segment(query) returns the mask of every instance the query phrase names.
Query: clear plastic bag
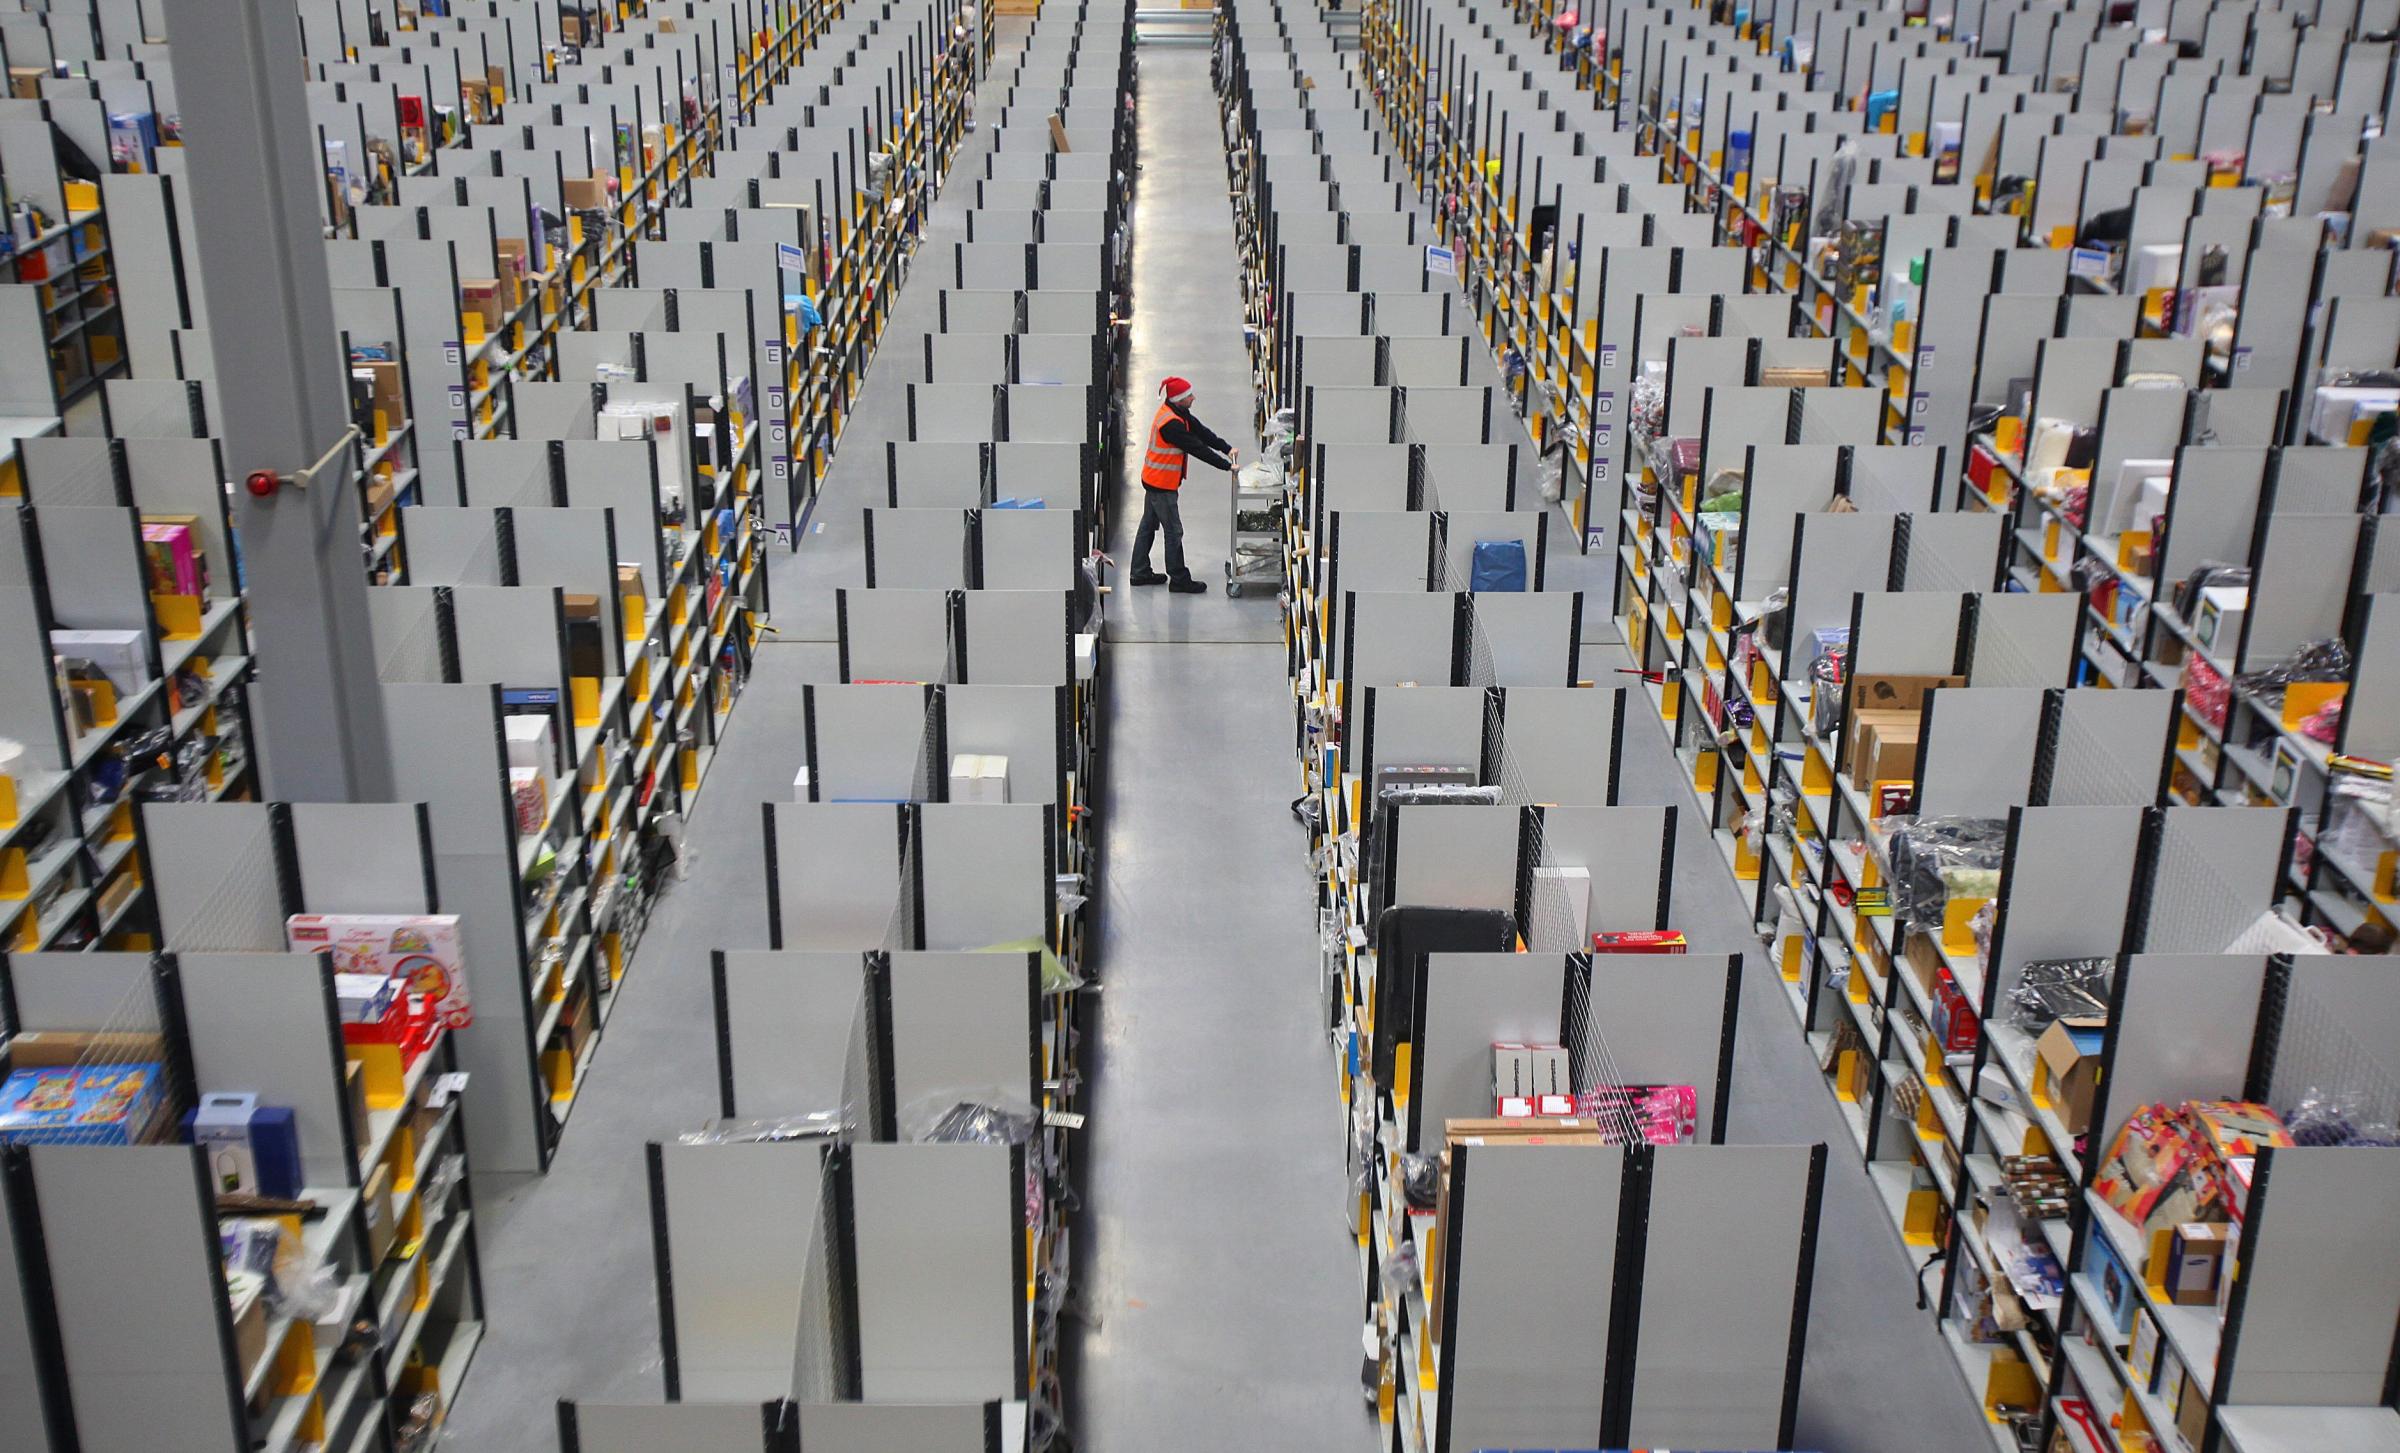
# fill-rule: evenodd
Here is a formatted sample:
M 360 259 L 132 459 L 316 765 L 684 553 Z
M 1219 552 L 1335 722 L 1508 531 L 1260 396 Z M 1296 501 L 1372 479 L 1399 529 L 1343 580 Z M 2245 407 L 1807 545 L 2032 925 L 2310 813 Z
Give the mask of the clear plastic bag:
M 845 1110 L 822 1110 L 785 1116 L 748 1119 L 714 1119 L 703 1122 L 699 1128 L 678 1135 L 679 1145 L 712 1145 L 820 1140 L 848 1141 L 853 1128 Z
M 2107 958 L 2080 958 L 2030 961 L 2022 966 L 2016 986 L 2008 993 L 2008 1023 L 2030 1035 L 2038 1035 L 2060 1018 L 2106 1017 L 2108 1010 L 2108 994 L 2114 962 Z
M 2005 819 L 1935 817 L 1909 820 L 1885 819 L 1891 833 L 1890 850 L 1893 868 L 1891 902 L 1894 925 L 1925 932 L 1940 931 L 1946 903 L 1952 898 L 1996 898 L 2006 839 Z
M 2338 682 L 2347 680 L 2351 670 L 2351 658 L 2344 642 L 2336 637 L 2306 643 L 2283 662 L 2261 671 L 2241 673 L 2234 678 L 2234 687 L 2242 692 L 2278 701 L 2287 685 L 2306 682 Z
M 2364 1096 L 2356 1092 L 2310 1085 L 2284 1116 L 2285 1125 L 2296 1145 L 2314 1147 L 2388 1147 L 2400 1145 L 2400 1128 L 2370 1111 Z

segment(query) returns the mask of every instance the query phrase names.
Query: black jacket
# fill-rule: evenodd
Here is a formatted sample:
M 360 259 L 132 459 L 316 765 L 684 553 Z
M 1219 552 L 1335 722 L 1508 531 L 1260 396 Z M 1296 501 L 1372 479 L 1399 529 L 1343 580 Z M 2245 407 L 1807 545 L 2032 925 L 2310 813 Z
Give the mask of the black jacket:
M 1229 472 L 1233 467 L 1227 455 L 1231 447 L 1227 441 L 1213 432 L 1192 413 L 1189 407 L 1169 403 L 1167 407 L 1173 416 L 1159 431 L 1165 442 L 1184 451 L 1189 456 Z

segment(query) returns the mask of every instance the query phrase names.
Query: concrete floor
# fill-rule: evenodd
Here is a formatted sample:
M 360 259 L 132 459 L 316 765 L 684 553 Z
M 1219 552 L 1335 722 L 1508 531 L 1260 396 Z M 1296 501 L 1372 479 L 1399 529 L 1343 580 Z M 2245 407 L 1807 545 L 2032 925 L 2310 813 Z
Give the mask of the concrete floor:
M 1100 1009 L 1078 1288 L 1090 1324 L 1071 1394 L 1072 1428 L 1086 1453 L 1210 1453 L 1229 1448 L 1366 1450 L 1375 1427 L 1359 1394 L 1355 1253 L 1344 1224 L 1340 1117 L 1330 1059 L 1315 1032 L 1315 921 L 1300 833 L 1284 809 L 1297 784 L 1275 604 L 1221 595 L 1228 497 L 1223 476 L 1197 470 L 1185 504 L 1194 572 L 1219 587 L 1203 598 L 1120 588 L 1108 603 L 1115 685 Z M 904 394 L 895 365 L 876 368 L 798 552 L 771 563 L 776 626 L 689 825 L 694 877 L 667 894 L 622 994 L 552 1172 L 541 1180 L 477 1179 L 488 1333 L 442 1444 L 475 1453 L 548 1453 L 553 1398 L 650 1400 L 662 1392 L 642 1149 L 715 1114 L 708 950 L 766 946 L 757 802 L 789 791 L 802 683 L 834 679 L 832 588 L 861 584 L 859 507 L 881 497 L 882 443 L 904 429 Z M 1700 950 L 1749 953 L 1733 1105 L 1733 1139 L 1832 1143 L 1798 1445 L 1845 1453 L 1920 1453 L 1987 1446 L 1938 1338 L 1914 1308 L 1907 1260 L 1881 1213 L 1705 833 L 1678 834 L 1676 920 Z M 1129 439 L 1138 447 L 1164 373 L 1192 378 L 1203 417 L 1248 453 L 1250 407 L 1224 173 L 1204 50 L 1142 51 L 1142 172 L 1137 209 Z M 1691 808 L 1655 721 L 1629 712 L 1623 799 Z M 1594 679 L 1625 663 L 1608 641 L 1605 556 L 1553 558 L 1552 584 L 1585 583 Z M 936 283 L 921 279 L 903 291 L 892 327 L 904 339 L 933 326 Z M 934 209 L 931 244 L 959 238 L 971 188 L 955 185 Z M 1139 502 L 1120 502 L 1116 554 L 1123 565 Z M 988 138 L 979 133 L 961 156 L 959 177 L 978 172 Z M 1023 24 L 1003 19 L 1002 68 Z
M 1213 587 L 1205 597 L 1123 587 L 1108 602 L 1113 710 L 1100 1034 L 1085 1202 L 1089 1212 L 1082 1294 L 1097 1323 L 1084 1342 L 1073 1423 L 1083 1450 L 1368 1449 L 1375 1423 L 1359 1392 L 1357 1256 L 1343 1220 L 1345 1181 L 1339 1102 L 1317 1015 L 1315 912 L 1302 832 L 1285 807 L 1298 788 L 1279 608 L 1273 598 L 1223 596 L 1230 495 L 1224 475 L 1195 464 L 1183 492 L 1190 568 Z M 1129 439 L 1139 450 L 1165 374 L 1191 379 L 1200 417 L 1249 455 L 1251 392 L 1223 157 L 1206 48 L 1141 51 L 1139 183 Z M 1121 578 L 1140 505 L 1131 484 L 1116 511 Z

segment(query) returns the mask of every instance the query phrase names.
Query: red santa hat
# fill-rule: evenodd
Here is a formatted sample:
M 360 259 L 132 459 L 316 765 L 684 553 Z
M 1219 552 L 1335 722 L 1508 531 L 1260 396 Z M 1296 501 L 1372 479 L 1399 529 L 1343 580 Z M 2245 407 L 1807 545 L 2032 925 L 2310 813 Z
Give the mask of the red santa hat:
M 1193 385 L 1187 380 L 1178 376 L 1169 376 L 1162 381 L 1161 394 L 1171 403 L 1182 403 L 1190 400 L 1194 392 Z

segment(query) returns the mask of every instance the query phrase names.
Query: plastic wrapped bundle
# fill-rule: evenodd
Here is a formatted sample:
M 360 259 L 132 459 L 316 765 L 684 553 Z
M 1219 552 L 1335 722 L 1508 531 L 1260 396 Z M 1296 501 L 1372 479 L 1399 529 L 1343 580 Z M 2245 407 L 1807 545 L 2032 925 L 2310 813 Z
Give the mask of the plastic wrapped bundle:
M 1893 865 L 1892 910 L 1896 924 L 1921 932 L 1940 932 L 1948 899 L 1997 897 L 2006 837 L 2005 819 L 1934 817 L 1911 820 L 1891 833 L 1890 850 Z
M 2008 1023 L 2030 1035 L 2037 1035 L 2061 1018 L 2107 1017 L 2112 960 L 2105 958 L 2081 958 L 2073 959 L 2028 961 L 2020 970 L 2017 984 L 2009 993 Z

